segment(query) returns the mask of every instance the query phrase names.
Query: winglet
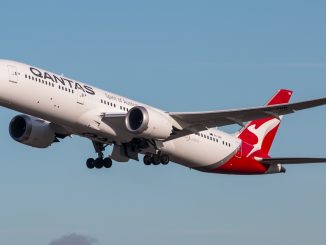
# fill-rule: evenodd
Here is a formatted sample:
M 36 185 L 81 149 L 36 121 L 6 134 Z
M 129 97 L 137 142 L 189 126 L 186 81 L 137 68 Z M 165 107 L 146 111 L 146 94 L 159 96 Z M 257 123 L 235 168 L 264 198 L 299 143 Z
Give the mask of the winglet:
M 281 89 L 265 104 L 268 105 L 274 105 L 288 103 L 294 91 L 285 89 Z

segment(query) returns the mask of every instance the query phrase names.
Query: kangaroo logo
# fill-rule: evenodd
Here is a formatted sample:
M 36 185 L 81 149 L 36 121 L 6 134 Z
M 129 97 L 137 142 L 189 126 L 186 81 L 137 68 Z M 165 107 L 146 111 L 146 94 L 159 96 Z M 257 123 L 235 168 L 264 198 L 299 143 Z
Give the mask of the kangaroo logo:
M 253 145 L 253 149 L 248 153 L 247 157 L 253 153 L 261 149 L 265 136 L 271 131 L 279 125 L 280 121 L 280 120 L 275 118 L 270 120 L 269 120 L 264 123 L 257 128 L 256 129 L 256 124 L 250 125 L 247 129 L 253 134 L 257 137 L 257 143 Z

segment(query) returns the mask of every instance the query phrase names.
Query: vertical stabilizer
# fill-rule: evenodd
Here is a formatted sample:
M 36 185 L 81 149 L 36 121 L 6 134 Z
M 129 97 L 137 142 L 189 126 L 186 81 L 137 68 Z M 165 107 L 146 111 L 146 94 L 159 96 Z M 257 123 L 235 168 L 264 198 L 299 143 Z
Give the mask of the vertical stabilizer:
M 247 155 L 249 156 L 253 151 L 261 150 L 263 153 L 268 154 L 280 124 L 282 116 L 277 117 L 279 118 L 275 117 L 265 118 L 249 122 L 238 134 L 238 138 L 254 146 L 254 149 Z M 293 92 L 289 90 L 281 89 L 272 97 L 266 105 L 270 105 L 283 104 L 288 103 L 293 93 Z

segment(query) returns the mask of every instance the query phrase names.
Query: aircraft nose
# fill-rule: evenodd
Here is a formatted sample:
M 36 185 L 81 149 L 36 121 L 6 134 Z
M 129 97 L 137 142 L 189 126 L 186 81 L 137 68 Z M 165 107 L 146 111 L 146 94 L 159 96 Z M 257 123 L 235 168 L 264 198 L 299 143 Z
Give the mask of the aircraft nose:
M 9 74 L 7 66 L 7 62 L 3 60 L 0 60 L 0 101 L 3 106 L 7 105 L 9 102 L 8 98 L 10 97 L 9 82 L 8 83 L 9 75 Z
M 0 85 L 2 89 L 4 82 L 5 84 L 6 77 L 8 80 L 8 74 L 5 69 L 5 64 L 1 59 L 0 62 Z

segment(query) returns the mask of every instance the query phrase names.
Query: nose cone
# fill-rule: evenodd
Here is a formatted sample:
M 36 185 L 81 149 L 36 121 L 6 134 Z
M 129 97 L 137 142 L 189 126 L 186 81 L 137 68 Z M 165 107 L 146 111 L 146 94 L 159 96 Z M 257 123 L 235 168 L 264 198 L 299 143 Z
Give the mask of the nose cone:
M 4 82 L 4 70 L 5 64 L 3 60 L 0 60 L 0 81 L 1 83 Z
M 1 89 L 0 94 L 4 89 L 4 85 L 6 81 L 7 79 L 8 81 L 8 72 L 6 72 L 5 67 L 5 62 L 2 60 L 0 60 L 0 91 Z
M 0 102 L 2 106 L 4 106 L 8 105 L 9 101 L 8 100 L 10 92 L 9 89 L 9 77 L 8 62 L 5 60 L 0 60 Z
M 9 76 L 8 67 L 9 63 L 8 62 L 10 61 L 5 60 L 1 60 L 0 58 L 0 80 L 1 84 L 0 84 L 1 86 L 7 82 L 8 82 Z

